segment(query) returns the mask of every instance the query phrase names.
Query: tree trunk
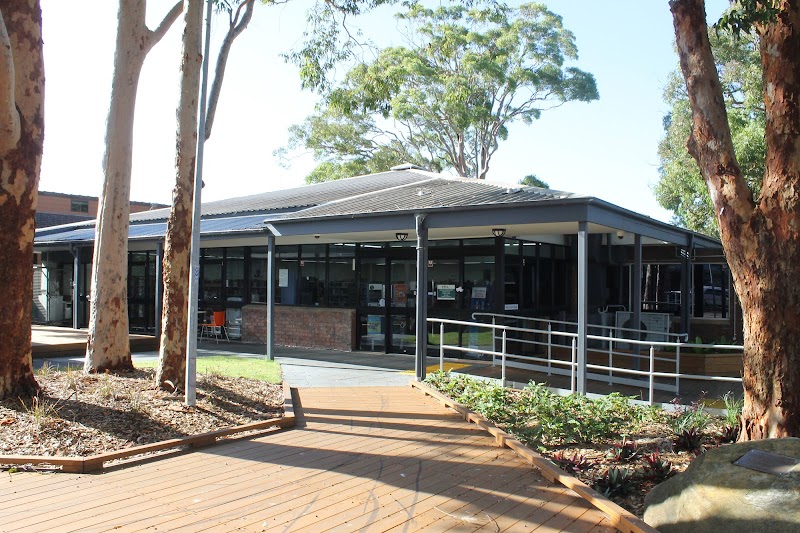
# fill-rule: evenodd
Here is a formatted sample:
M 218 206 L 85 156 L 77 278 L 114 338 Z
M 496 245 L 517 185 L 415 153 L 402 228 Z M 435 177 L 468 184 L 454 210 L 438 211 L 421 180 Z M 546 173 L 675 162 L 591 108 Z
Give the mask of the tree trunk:
M 135 102 L 139 76 L 147 53 L 160 39 L 181 11 L 181 2 L 176 4 L 155 32 L 149 30 L 145 23 L 145 0 L 121 0 L 118 15 L 118 26 L 111 100 L 107 122 L 103 191 L 98 207 L 92 270 L 88 340 L 84 368 L 86 372 L 101 372 L 107 370 L 132 369 L 127 302 L 127 271 L 130 187 Z
M 720 228 L 720 235 L 743 311 L 745 401 L 742 419 L 742 440 L 792 436 L 800 437 L 800 338 L 795 334 L 800 325 L 800 214 L 800 145 L 800 13 L 796 2 L 781 1 L 778 20 L 759 30 L 765 92 L 767 160 L 760 202 L 755 204 L 735 158 L 720 85 L 708 40 L 703 0 L 672 0 L 670 4 L 674 17 L 676 40 L 693 114 L 693 132 L 688 144 L 691 155 L 697 160 L 711 195 Z
M 202 56 L 202 26 L 203 0 L 187 0 L 183 40 L 181 92 L 178 110 L 178 118 L 176 166 L 176 185 L 173 191 L 173 201 L 167 228 L 163 264 L 163 275 L 164 287 L 162 313 L 162 327 L 156 383 L 160 386 L 172 390 L 183 385 L 185 379 L 187 338 L 188 308 L 187 297 L 190 283 L 193 204 L 197 143 L 198 101 Z
M 32 261 L 35 224 L 35 211 L 44 135 L 44 74 L 41 9 L 38 0 L 0 0 L 0 25 L 5 24 L 0 33 L 9 37 L 5 43 L 0 42 L 4 56 L 13 60 L 13 70 L 4 65 L 0 77 L 13 88 L 13 99 L 0 98 L 0 116 L 15 116 L 19 124 L 19 139 L 0 153 L 0 264 L 0 293 L 4 300 L 3 311 L 0 315 L 0 329 L 2 336 L 0 347 L 0 399 L 33 395 L 39 389 L 33 375 L 31 347 L 31 317 L 33 277 Z M 9 74 L 15 74 L 10 78 L 4 78 Z

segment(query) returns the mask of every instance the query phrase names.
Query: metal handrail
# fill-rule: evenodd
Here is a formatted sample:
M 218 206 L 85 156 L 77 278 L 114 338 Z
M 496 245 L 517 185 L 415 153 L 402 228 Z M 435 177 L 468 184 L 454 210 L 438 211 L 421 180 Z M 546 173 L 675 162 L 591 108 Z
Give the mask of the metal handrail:
M 577 366 L 577 333 L 552 330 L 549 324 L 547 330 L 524 328 L 493 323 L 473 322 L 449 319 L 428 318 L 429 323 L 439 323 L 439 344 L 440 370 L 444 370 L 444 362 L 445 350 L 486 355 L 492 355 L 494 365 L 495 358 L 499 357 L 501 361 L 501 382 L 506 385 L 506 369 L 509 357 L 533 362 L 546 363 L 549 376 L 553 365 L 569 367 L 571 388 L 571 392 L 575 392 Z M 677 392 L 680 379 L 732 382 L 742 382 L 741 378 L 680 373 L 680 350 L 690 348 L 710 348 L 736 351 L 743 350 L 743 345 L 723 345 L 680 343 L 665 341 L 644 341 L 633 339 L 622 339 L 597 335 L 587 335 L 588 340 L 608 341 L 610 348 L 615 341 L 648 347 L 648 354 L 644 356 L 633 353 L 625 353 L 624 356 L 648 359 L 648 370 L 639 370 L 613 366 L 613 353 L 609 352 L 609 365 L 584 364 L 584 369 L 608 372 L 610 383 L 614 382 L 613 373 L 647 377 L 649 385 L 649 404 L 654 402 L 655 378 L 675 378 Z M 444 343 L 445 324 L 463 326 L 488 328 L 492 330 L 492 340 L 501 339 L 501 347 L 500 352 L 494 349 L 476 348 L 448 345 Z M 535 344 L 545 344 L 541 342 L 509 338 L 508 332 L 523 332 L 547 335 L 547 358 L 508 353 L 509 342 Z M 676 372 L 655 372 L 656 360 L 672 361 L 668 358 L 659 358 L 655 356 L 655 347 L 674 347 L 676 351 Z M 552 339 L 554 335 L 570 339 L 570 361 L 552 358 Z M 500 330 L 500 337 L 495 333 Z M 491 315 L 485 312 L 480 315 Z M 499 315 L 493 315 L 493 319 Z

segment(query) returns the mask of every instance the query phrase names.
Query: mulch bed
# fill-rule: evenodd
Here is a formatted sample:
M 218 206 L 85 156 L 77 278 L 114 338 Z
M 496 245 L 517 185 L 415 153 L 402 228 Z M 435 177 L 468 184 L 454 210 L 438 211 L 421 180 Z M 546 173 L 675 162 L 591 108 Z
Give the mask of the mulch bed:
M 45 372 L 36 378 L 42 389 L 35 399 L 10 399 L 0 402 L 0 455 L 85 456 L 188 436 L 282 416 L 284 399 L 282 386 L 244 378 L 231 378 L 214 375 L 197 375 L 197 404 L 193 407 L 185 407 L 182 391 L 168 392 L 155 387 L 154 370 L 139 370 L 118 375 L 110 374 L 86 375 L 79 370 Z

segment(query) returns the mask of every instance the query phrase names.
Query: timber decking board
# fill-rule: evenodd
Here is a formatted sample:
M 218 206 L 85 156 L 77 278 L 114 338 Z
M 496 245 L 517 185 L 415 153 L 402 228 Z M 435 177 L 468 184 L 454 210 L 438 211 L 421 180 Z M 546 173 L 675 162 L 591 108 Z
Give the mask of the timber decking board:
M 495 439 L 440 403 L 409 388 L 300 389 L 296 394 L 297 428 L 245 440 L 239 440 L 144 463 L 114 468 L 102 474 L 55 474 L 17 473 L 0 483 L 0 531 L 218 531 L 348 531 L 358 529 L 369 531 L 528 531 L 615 532 L 608 518 L 565 487 L 549 482 L 508 449 L 495 447 Z

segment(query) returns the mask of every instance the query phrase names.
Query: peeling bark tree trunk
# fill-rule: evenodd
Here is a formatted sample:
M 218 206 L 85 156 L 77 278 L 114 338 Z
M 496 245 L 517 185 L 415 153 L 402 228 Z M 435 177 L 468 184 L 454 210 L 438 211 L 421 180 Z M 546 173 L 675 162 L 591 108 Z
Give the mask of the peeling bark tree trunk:
M 168 222 L 163 265 L 163 283 L 164 287 L 161 338 L 156 383 L 169 391 L 183 386 L 185 379 L 188 318 L 188 296 L 190 279 L 193 206 L 195 171 L 196 133 L 197 113 L 190 119 L 183 98 L 188 84 L 196 84 L 192 94 L 196 99 L 187 102 L 193 110 L 197 108 L 196 98 L 198 91 L 201 55 L 196 56 L 199 64 L 191 63 L 192 71 L 187 70 L 191 56 L 186 52 L 201 47 L 202 12 L 196 24 L 197 35 L 184 35 L 182 98 L 179 110 L 178 153 L 176 157 L 177 180 L 173 195 L 172 209 Z M 214 80 L 210 93 L 206 122 L 205 139 L 210 137 L 227 61 L 233 42 L 246 28 L 252 18 L 254 0 L 246 0 L 239 5 L 235 14 L 231 13 L 229 28 L 221 46 L 217 61 Z M 183 141 L 191 130 L 193 135 L 191 144 Z M 199 44 L 188 46 L 196 38 Z M 189 21 L 187 17 L 187 31 L 189 31 Z
M 781 0 L 779 19 L 759 29 L 765 94 L 767 157 L 760 201 L 756 204 L 745 182 L 733 150 L 720 84 L 708 40 L 703 0 L 672 0 L 670 4 L 674 19 L 677 46 L 693 113 L 693 130 L 688 145 L 691 155 L 697 160 L 711 195 L 720 229 L 720 235 L 743 311 L 745 404 L 742 419 L 742 440 L 792 436 L 800 437 L 800 316 L 800 124 L 800 8 L 797 1 Z
M 132 369 L 129 339 L 129 328 L 127 302 L 127 266 L 132 145 L 135 102 L 139 76 L 147 53 L 163 36 L 180 13 L 182 5 L 179 1 L 154 32 L 145 25 L 145 0 L 121 0 L 118 15 L 118 26 L 111 100 L 107 122 L 103 191 L 98 207 L 92 270 L 88 340 L 84 368 L 86 372 Z
M 159 362 L 156 378 L 157 385 L 173 390 L 183 385 L 185 379 L 188 311 L 187 297 L 189 290 L 191 262 L 190 257 L 192 237 L 193 202 L 197 145 L 198 101 L 202 56 L 202 28 L 203 0 L 186 0 L 185 25 L 182 44 L 181 93 L 178 108 L 178 117 L 176 165 L 176 185 L 173 191 L 173 201 L 168 223 L 163 262 L 163 279 L 164 285 L 162 313 L 162 333 L 160 341 Z
M 0 293 L 4 300 L 3 311 L 0 315 L 0 330 L 2 334 L 0 345 L 0 398 L 32 396 L 38 389 L 32 370 L 31 337 L 31 319 L 33 270 L 32 266 L 35 212 L 44 134 L 44 68 L 42 50 L 42 18 L 38 0 L 0 0 L 0 121 L 4 122 L 0 133 L 3 137 L 0 149 Z M 8 137 L 16 134 L 16 140 Z

